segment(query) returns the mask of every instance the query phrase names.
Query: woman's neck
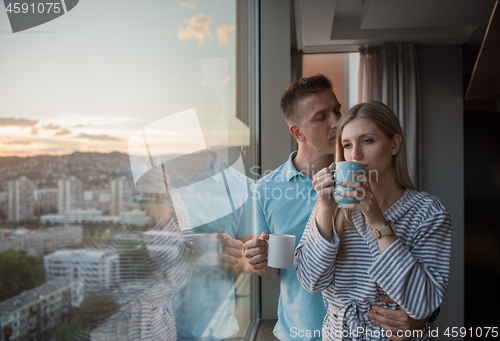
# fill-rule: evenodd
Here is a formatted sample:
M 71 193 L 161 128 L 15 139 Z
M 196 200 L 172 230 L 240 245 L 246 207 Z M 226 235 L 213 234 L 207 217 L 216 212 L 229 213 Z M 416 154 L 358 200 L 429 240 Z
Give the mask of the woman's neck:
M 370 185 L 378 204 L 378 205 L 383 214 L 395 203 L 404 195 L 405 189 L 398 185 L 392 172 L 388 172 L 387 174 L 380 174 L 378 181 L 370 182 Z

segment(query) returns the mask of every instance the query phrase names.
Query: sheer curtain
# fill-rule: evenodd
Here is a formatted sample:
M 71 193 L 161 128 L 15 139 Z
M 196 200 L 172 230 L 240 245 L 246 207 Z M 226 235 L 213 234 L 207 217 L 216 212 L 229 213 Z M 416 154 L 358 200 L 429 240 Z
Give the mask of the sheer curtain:
M 410 43 L 387 43 L 379 46 L 367 46 L 359 48 L 360 58 L 358 90 L 359 101 L 364 102 L 372 100 L 378 100 L 389 106 L 399 118 L 407 141 L 408 162 L 411 176 L 416 187 L 420 188 L 420 119 L 419 79 L 418 64 L 416 48 Z

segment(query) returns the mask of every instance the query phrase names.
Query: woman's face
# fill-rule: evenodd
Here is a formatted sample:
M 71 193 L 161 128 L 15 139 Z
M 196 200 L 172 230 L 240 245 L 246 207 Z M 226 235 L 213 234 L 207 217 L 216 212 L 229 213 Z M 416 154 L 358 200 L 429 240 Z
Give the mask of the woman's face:
M 341 142 L 344 150 L 344 156 L 346 161 L 355 161 L 364 164 L 368 175 L 369 174 L 373 175 L 373 171 L 377 171 L 378 177 L 392 170 L 393 155 L 398 152 L 399 148 L 400 135 L 395 135 L 393 139 L 389 140 L 383 132 L 372 122 L 363 118 L 358 117 L 353 120 L 344 126 Z

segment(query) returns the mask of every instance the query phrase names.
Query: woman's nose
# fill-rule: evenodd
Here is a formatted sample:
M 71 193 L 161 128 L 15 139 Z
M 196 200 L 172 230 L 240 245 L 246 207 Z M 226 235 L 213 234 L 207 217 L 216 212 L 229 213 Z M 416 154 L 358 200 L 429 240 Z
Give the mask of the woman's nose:
M 363 155 L 361 149 L 358 145 L 353 145 L 353 149 L 352 153 L 353 161 L 359 162 L 363 159 Z

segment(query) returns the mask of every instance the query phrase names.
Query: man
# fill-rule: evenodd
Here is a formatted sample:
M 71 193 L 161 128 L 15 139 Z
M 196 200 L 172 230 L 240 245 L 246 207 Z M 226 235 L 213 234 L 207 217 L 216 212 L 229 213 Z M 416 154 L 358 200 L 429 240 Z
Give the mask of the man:
M 331 164 L 333 160 L 337 123 L 340 116 L 340 105 L 332 89 L 331 81 L 323 75 L 317 75 L 312 77 L 304 78 L 290 85 L 281 99 L 281 110 L 290 132 L 298 142 L 298 150 L 290 155 L 289 160 L 270 174 L 257 182 L 254 192 L 257 230 L 261 237 L 248 241 L 245 245 L 247 250 L 245 254 L 253 268 L 260 276 L 270 279 L 280 278 L 281 289 L 278 308 L 278 321 L 274 330 L 275 336 L 281 340 L 321 340 L 322 323 L 326 310 L 321 293 L 312 294 L 303 289 L 296 276 L 295 267 L 288 269 L 275 269 L 267 266 L 267 242 L 269 233 L 292 234 L 296 239 L 296 247 L 300 239 L 310 214 L 317 200 L 317 195 L 312 184 L 312 178 L 315 173 Z M 421 329 L 425 321 L 412 320 L 403 310 L 392 310 L 374 307 L 377 314 L 372 313 L 369 317 L 378 325 L 387 330 L 392 330 L 395 336 L 398 330 Z M 387 296 L 379 299 L 384 302 L 391 301 Z M 394 336 L 394 340 L 404 340 Z

